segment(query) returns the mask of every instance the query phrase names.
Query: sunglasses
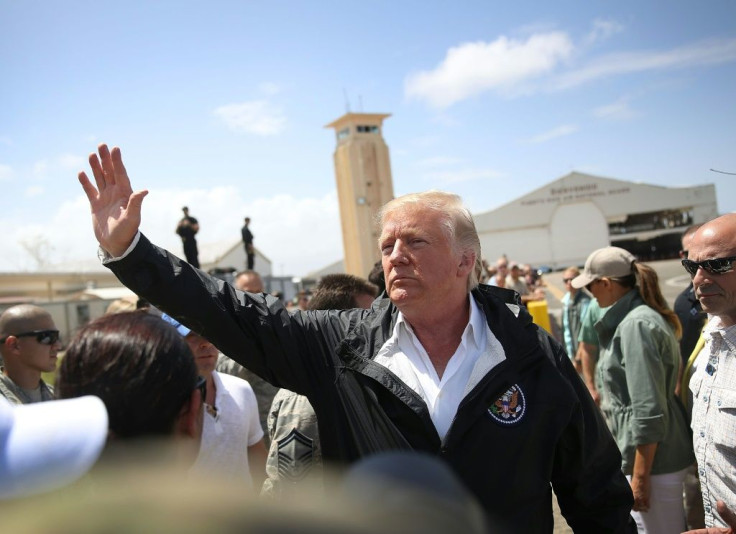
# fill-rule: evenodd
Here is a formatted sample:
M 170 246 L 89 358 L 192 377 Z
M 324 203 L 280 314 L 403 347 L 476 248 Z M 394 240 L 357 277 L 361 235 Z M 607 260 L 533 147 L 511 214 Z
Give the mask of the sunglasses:
M 733 271 L 733 262 L 736 261 L 736 256 L 720 258 L 709 259 L 698 262 L 687 259 L 681 260 L 682 265 L 691 276 L 695 276 L 699 268 L 701 268 L 707 272 L 714 275 L 718 275 L 727 273 Z
M 572 278 L 563 278 L 563 283 L 567 283 L 572 281 L 574 279 Z
M 585 288 L 589 291 L 591 291 L 593 286 L 598 282 L 601 280 L 599 279 L 595 279 L 585 286 Z
M 33 331 L 25 332 L 16 334 L 12 334 L 1 339 L 0 338 L 0 343 L 4 343 L 11 335 L 18 338 L 23 337 L 35 337 L 38 343 L 45 345 L 52 345 L 61 339 L 59 330 L 35 330 Z

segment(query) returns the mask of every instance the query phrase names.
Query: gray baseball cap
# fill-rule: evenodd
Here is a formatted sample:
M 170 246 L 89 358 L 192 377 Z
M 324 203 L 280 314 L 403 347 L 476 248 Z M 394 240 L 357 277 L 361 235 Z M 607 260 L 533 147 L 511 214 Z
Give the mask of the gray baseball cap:
M 637 260 L 631 253 L 619 247 L 610 246 L 593 251 L 587 258 L 583 272 L 571 281 L 571 286 L 578 289 L 586 286 L 592 282 L 603 277 L 618 278 L 634 274 L 633 263 Z

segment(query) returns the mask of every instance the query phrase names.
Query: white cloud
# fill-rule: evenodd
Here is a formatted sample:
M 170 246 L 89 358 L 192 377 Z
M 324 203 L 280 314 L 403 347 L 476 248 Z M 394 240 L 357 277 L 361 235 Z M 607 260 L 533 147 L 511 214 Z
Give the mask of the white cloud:
M 532 93 L 541 90 L 565 90 L 600 79 L 634 73 L 715 65 L 736 61 L 736 39 L 710 39 L 662 51 L 639 51 L 609 54 L 592 58 L 580 67 L 570 68 L 571 63 L 580 61 L 583 53 L 592 45 L 603 41 L 625 30 L 624 26 L 614 20 L 596 19 L 590 32 L 582 39 L 579 47 L 575 47 L 567 33 L 558 31 L 538 31 L 524 40 L 502 36 L 491 42 L 481 41 L 461 44 L 448 50 L 444 59 L 433 70 L 410 73 L 404 81 L 405 97 L 423 101 L 436 108 L 443 109 L 463 100 L 491 91 L 507 96 Z
M 562 74 L 552 83 L 555 89 L 567 89 L 602 78 L 645 71 L 675 69 L 724 63 L 736 60 L 736 39 L 717 39 L 704 41 L 680 47 L 667 51 L 654 52 L 650 51 L 612 54 L 595 59 L 585 67 Z
M 611 120 L 628 120 L 637 116 L 637 114 L 630 106 L 628 98 L 622 98 L 617 101 L 597 108 L 593 110 L 594 117 L 595 116 L 602 119 Z
M 490 90 L 510 90 L 522 83 L 548 74 L 569 57 L 573 50 L 572 42 L 566 34 L 561 32 L 550 32 L 531 36 L 525 41 L 514 40 L 503 36 L 490 43 L 481 41 L 472 43 L 466 43 L 449 49 L 444 60 L 433 70 L 410 74 L 405 81 L 405 96 L 424 100 L 434 107 L 444 108 L 462 100 Z
M 1 164 L 0 165 L 0 181 L 7 181 L 11 180 L 14 174 L 13 168 L 7 165 Z
M 192 215 L 198 218 L 201 228 L 198 239 L 202 245 L 230 240 L 234 243 L 239 240 L 243 217 L 247 215 L 251 217 L 256 247 L 272 261 L 273 274 L 301 276 L 343 258 L 342 241 L 336 190 L 322 197 L 297 197 L 286 194 L 246 201 L 242 189 L 235 187 L 219 187 L 211 189 L 153 189 L 144 201 L 141 229 L 152 241 L 178 255 L 183 255 L 180 238 L 173 231 L 182 214 L 180 208 L 185 205 L 189 206 Z M 36 268 L 36 264 L 22 247 L 21 241 L 36 241 L 41 237 L 50 244 L 48 263 L 52 264 L 80 260 L 96 261 L 97 246 L 92 231 L 88 201 L 80 189 L 80 194 L 59 204 L 57 210 L 42 221 L 38 213 L 29 213 L 26 217 L 0 218 L 4 230 L 0 237 L 0 248 L 5 251 L 0 257 L 0 271 L 7 271 Z
M 530 138 L 528 142 L 533 143 L 543 143 L 558 138 L 573 134 L 579 130 L 578 125 L 567 124 L 569 125 L 562 125 L 543 133 Z
M 250 133 L 264 136 L 275 135 L 283 131 L 287 122 L 283 110 L 266 100 L 256 100 L 247 102 L 222 106 L 214 110 L 214 114 L 223 120 L 229 129 L 237 133 Z
M 0 219 L 0 224 L 5 229 L 0 235 L 0 246 L 5 252 L 0 258 L 0 271 L 32 270 L 38 267 L 38 263 L 27 252 L 22 244 L 47 243 L 43 251 L 43 263 L 48 264 L 58 263 L 72 259 L 95 259 L 97 247 L 91 228 L 89 205 L 85 196 L 81 194 L 73 200 L 60 202 L 55 213 L 42 213 L 36 210 L 29 210 L 23 215 L 14 214 L 12 218 Z
M 595 19 L 593 23 L 593 27 L 589 34 L 585 38 L 584 43 L 587 45 L 591 45 L 606 40 L 612 36 L 623 31 L 625 27 L 616 21 L 607 19 Z
M 252 218 L 251 229 L 255 236 L 254 245 L 272 261 L 274 274 L 287 274 L 302 275 L 342 258 L 342 241 L 336 191 L 321 198 L 299 197 L 283 194 L 246 201 L 244 195 L 248 191 L 232 186 L 207 189 L 172 189 L 152 190 L 144 202 L 142 231 L 157 244 L 179 255 L 183 254 L 180 239 L 174 233 L 175 224 L 182 216 L 180 208 L 185 205 L 189 207 L 191 215 L 197 218 L 200 224 L 199 243 L 212 243 L 239 239 L 244 216 Z

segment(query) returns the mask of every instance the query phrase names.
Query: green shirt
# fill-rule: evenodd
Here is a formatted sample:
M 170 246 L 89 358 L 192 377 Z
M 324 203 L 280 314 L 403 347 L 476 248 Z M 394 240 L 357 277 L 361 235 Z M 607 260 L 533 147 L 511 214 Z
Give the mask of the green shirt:
M 600 343 L 596 382 L 602 387 L 601 396 L 605 400 L 601 408 L 622 454 L 622 469 L 626 475 L 632 474 L 636 445 L 658 443 L 651 474 L 664 474 L 678 471 L 693 463 L 694 457 L 684 413 L 678 406 L 674 392 L 679 366 L 679 346 L 672 328 L 660 314 L 645 304 L 637 290 L 632 290 L 617 301 L 595 325 Z
M 596 298 L 590 299 L 590 301 L 581 319 L 581 325 L 578 336 L 578 342 L 581 342 L 597 346 L 599 346 L 598 335 L 595 329 L 595 324 L 601 319 L 608 309 L 609 308 L 601 308 Z

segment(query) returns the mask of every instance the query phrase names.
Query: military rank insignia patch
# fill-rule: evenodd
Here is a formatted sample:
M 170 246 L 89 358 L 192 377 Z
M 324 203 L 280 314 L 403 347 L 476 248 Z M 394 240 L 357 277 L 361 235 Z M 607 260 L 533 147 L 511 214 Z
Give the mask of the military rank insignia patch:
M 294 428 L 286 437 L 278 441 L 278 471 L 280 477 L 291 482 L 296 482 L 302 480 L 312 468 L 314 461 L 314 449 L 313 440 Z
M 504 425 L 514 425 L 519 423 L 524 416 L 526 409 L 526 401 L 525 396 L 521 388 L 516 384 L 504 392 L 488 409 L 488 413 L 495 421 Z

